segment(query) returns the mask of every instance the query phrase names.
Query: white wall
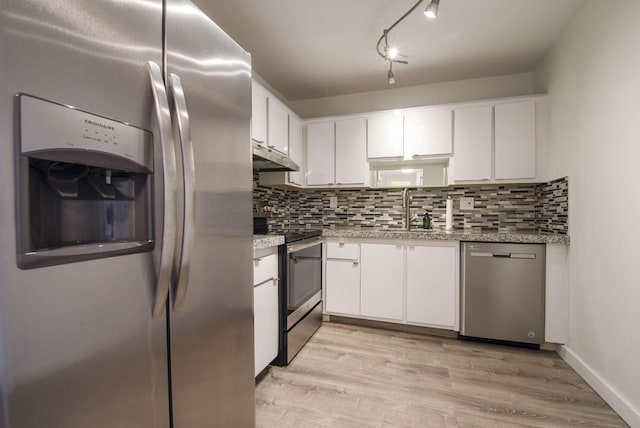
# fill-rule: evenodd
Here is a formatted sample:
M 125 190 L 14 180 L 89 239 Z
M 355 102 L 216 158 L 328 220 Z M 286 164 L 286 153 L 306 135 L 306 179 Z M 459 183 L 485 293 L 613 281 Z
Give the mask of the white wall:
M 619 0 L 613 1 L 587 0 L 536 71 L 537 90 L 548 93 L 550 115 L 549 170 L 551 177 L 569 176 L 570 290 L 570 330 L 568 342 L 561 353 L 593 386 L 631 426 L 640 427 L 640 96 L 640 0 Z
M 288 102 L 289 107 L 303 118 L 330 116 L 402 108 L 495 98 L 534 94 L 534 73 L 522 73 L 517 74 L 422 85 L 416 86 L 397 88 L 392 87 L 384 90 Z

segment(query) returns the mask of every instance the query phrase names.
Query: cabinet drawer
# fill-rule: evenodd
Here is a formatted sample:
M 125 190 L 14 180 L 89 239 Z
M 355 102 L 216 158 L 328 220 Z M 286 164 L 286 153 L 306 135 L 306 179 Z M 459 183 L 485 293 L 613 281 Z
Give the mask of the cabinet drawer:
M 359 245 L 355 243 L 350 243 L 328 242 L 327 245 L 327 258 L 344 259 L 359 260 Z
M 253 284 L 258 285 L 264 282 L 273 278 L 278 278 L 278 254 L 272 254 L 270 255 L 258 258 L 254 258 L 253 263 L 254 277 Z

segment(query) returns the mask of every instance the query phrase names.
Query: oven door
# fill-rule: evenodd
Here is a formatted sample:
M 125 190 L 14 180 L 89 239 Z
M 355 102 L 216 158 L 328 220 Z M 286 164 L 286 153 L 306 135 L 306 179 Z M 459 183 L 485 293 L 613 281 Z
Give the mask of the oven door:
M 319 237 L 287 245 L 287 330 L 314 308 L 317 303 L 321 301 L 322 267 L 322 241 Z

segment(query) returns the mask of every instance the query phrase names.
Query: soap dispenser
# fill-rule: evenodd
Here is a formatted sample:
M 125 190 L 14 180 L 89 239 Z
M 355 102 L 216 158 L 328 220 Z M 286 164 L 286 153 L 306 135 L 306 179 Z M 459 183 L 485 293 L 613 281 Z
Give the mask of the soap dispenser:
M 423 218 L 423 229 L 431 229 L 431 219 L 428 212 L 425 212 L 425 214 Z

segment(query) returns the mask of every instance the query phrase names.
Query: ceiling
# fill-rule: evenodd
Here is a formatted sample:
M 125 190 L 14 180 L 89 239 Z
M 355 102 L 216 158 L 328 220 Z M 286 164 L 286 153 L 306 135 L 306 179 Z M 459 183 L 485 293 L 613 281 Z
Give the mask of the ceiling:
M 376 43 L 382 33 L 415 4 L 417 0 L 196 0 L 197 5 L 252 55 L 254 70 L 274 88 L 291 101 L 377 90 L 388 88 L 387 81 L 388 63 L 376 54 Z M 438 19 L 427 19 L 422 12 L 431 0 L 424 0 L 421 5 L 389 33 L 389 43 L 397 46 L 408 61 L 409 65 L 395 64 L 396 87 L 528 72 L 534 69 L 577 11 L 583 0 L 440 0 Z

